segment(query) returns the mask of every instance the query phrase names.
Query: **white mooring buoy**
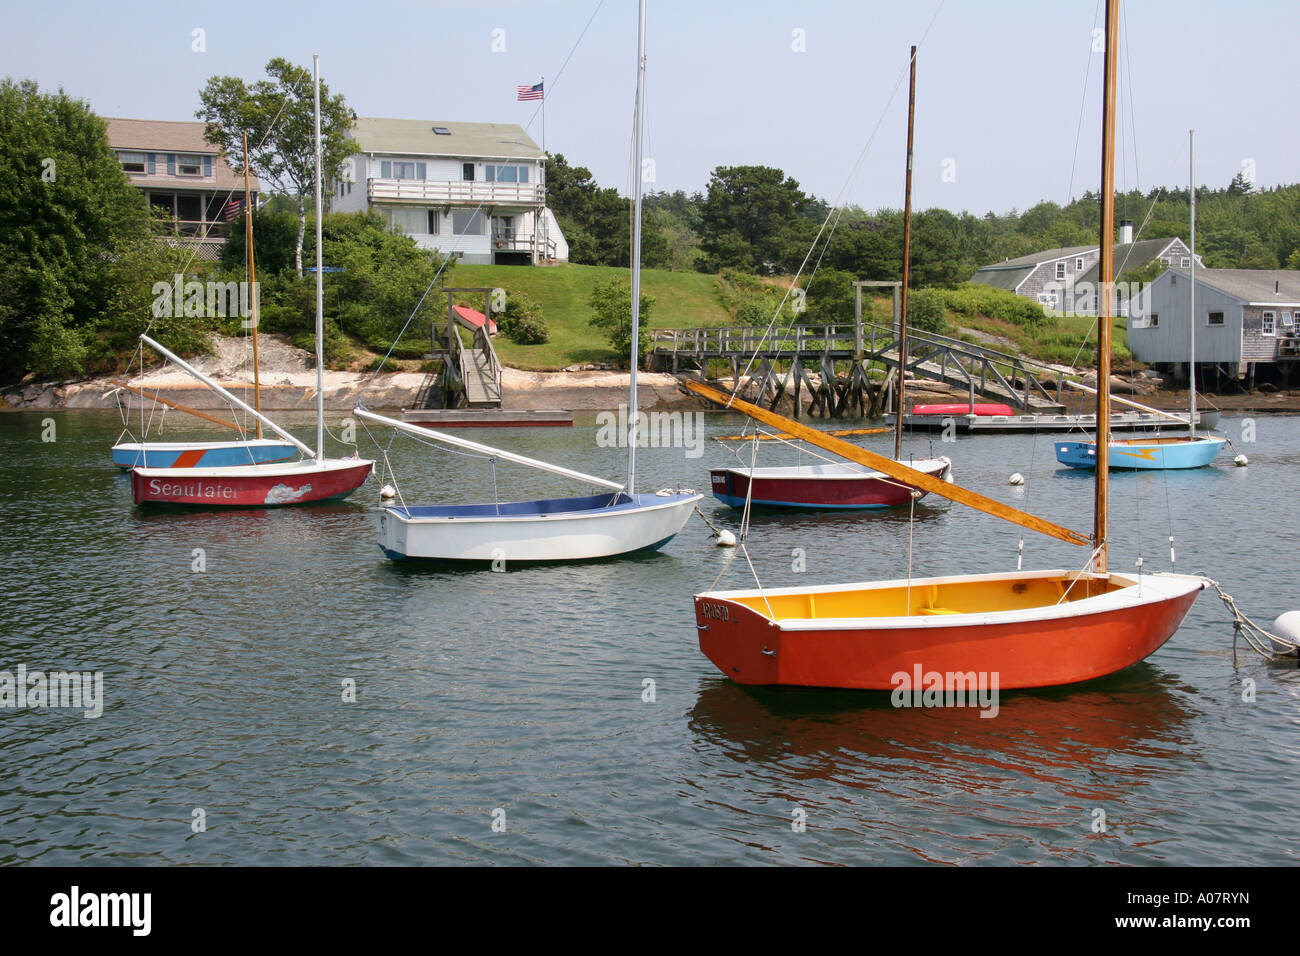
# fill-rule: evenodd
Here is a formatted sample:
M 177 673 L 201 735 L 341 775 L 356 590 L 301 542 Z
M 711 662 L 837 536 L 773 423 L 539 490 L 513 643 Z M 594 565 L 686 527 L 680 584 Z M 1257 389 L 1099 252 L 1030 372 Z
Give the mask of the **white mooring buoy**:
M 383 499 L 392 499 L 396 497 L 396 489 L 391 485 L 385 484 L 380 491 L 380 497 Z
M 718 532 L 716 543 L 718 547 L 732 547 L 736 546 L 736 539 L 734 534 L 730 530 L 723 529 Z
M 1237 454 L 1234 459 L 1234 463 L 1239 467 L 1244 467 L 1248 465 L 1248 459 L 1246 455 L 1242 454 Z
M 1023 485 L 1025 482 L 1024 476 L 1019 473 L 1013 473 L 1008 480 L 1008 484 L 1013 485 Z
M 1300 644 L 1300 610 L 1293 610 L 1284 613 L 1274 620 L 1271 630 L 1273 634 L 1290 642 L 1292 646 L 1283 645 L 1275 641 L 1271 642 L 1276 652 L 1286 654 L 1296 654 L 1295 645 Z

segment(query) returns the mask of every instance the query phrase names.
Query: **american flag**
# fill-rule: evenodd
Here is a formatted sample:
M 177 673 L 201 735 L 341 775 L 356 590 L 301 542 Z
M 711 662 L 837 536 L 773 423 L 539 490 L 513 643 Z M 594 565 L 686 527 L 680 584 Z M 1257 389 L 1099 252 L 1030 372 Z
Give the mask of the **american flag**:
M 223 212 L 223 219 L 228 222 L 235 220 L 239 216 L 242 206 L 242 200 L 236 199 L 232 199 L 225 204 Z
M 517 100 L 522 101 L 539 100 L 543 99 L 543 83 L 540 82 L 534 85 L 522 85 L 517 87 Z

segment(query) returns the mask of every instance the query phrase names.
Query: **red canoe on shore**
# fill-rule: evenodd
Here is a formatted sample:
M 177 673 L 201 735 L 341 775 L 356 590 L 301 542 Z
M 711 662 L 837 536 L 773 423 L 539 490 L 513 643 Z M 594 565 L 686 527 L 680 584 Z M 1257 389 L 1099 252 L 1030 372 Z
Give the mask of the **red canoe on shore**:
M 495 321 L 489 319 L 482 313 L 473 309 L 463 306 L 454 306 L 456 313 L 465 323 L 474 328 L 482 327 L 486 320 L 488 323 L 488 331 L 490 335 L 495 335 L 497 331 L 497 326 Z
M 912 414 L 917 415 L 968 415 L 973 414 L 977 416 L 1010 416 L 1014 414 L 1012 408 L 1005 404 L 981 403 L 953 403 L 951 404 L 918 404 L 913 407 Z

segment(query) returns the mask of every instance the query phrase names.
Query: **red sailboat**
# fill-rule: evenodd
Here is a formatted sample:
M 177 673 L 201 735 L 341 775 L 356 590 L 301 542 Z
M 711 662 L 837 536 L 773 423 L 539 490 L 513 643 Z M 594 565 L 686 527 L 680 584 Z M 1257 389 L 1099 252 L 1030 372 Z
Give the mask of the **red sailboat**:
M 688 388 L 842 456 L 876 468 L 897 479 L 1071 543 L 1093 548 L 1089 569 L 962 575 L 812 587 L 704 592 L 694 597 L 700 648 L 723 673 L 740 683 L 898 690 L 920 682 L 940 699 L 986 683 L 1005 689 L 1073 684 L 1117 672 L 1149 656 L 1172 636 L 1206 582 L 1201 577 L 1173 574 L 1122 575 L 1108 572 L 1108 469 L 1095 469 L 1095 524 L 1091 538 L 925 475 L 885 458 L 691 382 Z M 1118 0 L 1108 0 L 1103 130 L 1099 381 L 1109 381 L 1113 264 L 1114 205 L 1113 192 L 1115 80 Z M 1109 395 L 1101 388 L 1097 397 L 1098 445 L 1106 446 L 1110 422 Z
M 716 499 L 741 510 L 749 504 L 772 508 L 829 509 L 881 509 L 898 506 L 923 497 L 927 490 L 877 470 L 865 468 L 855 462 L 842 460 L 792 466 L 728 467 L 711 469 L 711 488 Z M 907 324 L 910 263 L 912 170 L 915 104 L 915 61 L 913 57 L 909 103 L 903 244 L 903 273 L 898 324 L 898 360 L 894 460 L 929 477 L 951 480 L 951 460 L 944 456 L 902 461 L 903 413 L 905 395 L 904 374 L 907 364 Z
M 310 457 L 296 462 L 203 468 L 160 468 L 140 467 L 132 469 L 132 487 L 135 504 L 183 505 L 207 507 L 266 507 L 314 503 L 346 496 L 368 479 L 374 462 L 360 458 L 330 459 L 324 458 L 323 355 L 323 305 L 321 155 L 319 104 L 319 72 L 317 56 L 315 69 L 316 127 L 316 285 L 317 442 L 315 451 L 145 335 L 141 339 L 205 384 L 265 424 Z

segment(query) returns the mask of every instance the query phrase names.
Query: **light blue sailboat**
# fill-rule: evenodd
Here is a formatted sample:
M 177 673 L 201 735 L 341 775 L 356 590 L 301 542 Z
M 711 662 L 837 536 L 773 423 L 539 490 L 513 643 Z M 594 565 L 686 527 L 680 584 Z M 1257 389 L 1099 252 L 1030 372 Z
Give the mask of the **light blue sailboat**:
M 1190 359 L 1189 366 L 1190 410 L 1187 436 L 1161 437 L 1112 441 L 1107 446 L 1107 465 L 1109 469 L 1148 470 L 1167 470 L 1201 468 L 1212 463 L 1228 440 L 1212 436 L 1197 436 L 1196 382 L 1195 373 L 1195 210 L 1196 192 L 1192 143 L 1195 131 L 1189 131 L 1189 156 L 1191 224 L 1190 233 L 1191 270 L 1189 324 Z M 1097 468 L 1097 443 L 1082 441 L 1062 441 L 1056 443 L 1057 461 L 1073 468 Z

